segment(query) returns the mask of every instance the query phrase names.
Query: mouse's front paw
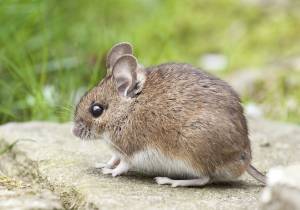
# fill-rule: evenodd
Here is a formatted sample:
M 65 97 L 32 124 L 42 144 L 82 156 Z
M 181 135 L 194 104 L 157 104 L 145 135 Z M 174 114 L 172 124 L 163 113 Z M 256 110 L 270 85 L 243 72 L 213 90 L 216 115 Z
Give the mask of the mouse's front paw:
M 123 174 L 125 172 L 117 170 L 113 170 L 112 173 L 112 177 L 115 177 Z
M 120 175 L 124 172 L 119 170 L 107 168 L 102 168 L 102 173 L 108 175 L 106 174 L 111 174 L 113 178 L 114 177 L 115 177 Z
M 127 162 L 123 161 L 121 161 L 119 165 L 115 168 L 114 169 L 104 168 L 102 169 L 102 173 L 105 174 L 110 174 L 114 177 L 121 175 L 128 172 L 129 168 L 129 166 Z
M 102 173 L 105 174 L 112 174 L 113 173 L 113 169 L 107 168 L 102 168 Z
M 106 166 L 108 165 L 105 163 L 96 163 L 94 166 L 95 168 L 100 169 L 105 168 L 110 168 Z
M 95 168 L 101 169 L 105 168 L 112 169 L 116 168 L 120 162 L 120 158 L 118 156 L 114 155 L 113 155 L 111 159 L 106 163 L 97 163 L 95 164 Z

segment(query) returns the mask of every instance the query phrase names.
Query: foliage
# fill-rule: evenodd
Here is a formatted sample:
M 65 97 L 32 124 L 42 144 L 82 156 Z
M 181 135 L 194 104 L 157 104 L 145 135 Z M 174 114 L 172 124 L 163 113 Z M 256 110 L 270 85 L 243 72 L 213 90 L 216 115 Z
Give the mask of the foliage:
M 229 64 L 221 77 L 242 68 L 261 66 L 278 59 L 296 55 L 300 53 L 300 27 L 299 0 L 290 1 L 287 5 L 275 7 L 252 4 L 245 0 L 198 0 L 177 1 L 171 0 L 104 0 L 100 1 L 66 0 L 62 1 L 56 0 L 12 0 L 0 3 L 0 98 L 1 102 L 0 111 L 0 123 L 11 121 L 38 120 L 47 120 L 64 121 L 69 120 L 72 115 L 73 104 L 83 92 L 98 82 L 105 74 L 104 64 L 106 51 L 117 42 L 125 40 L 134 43 L 136 55 L 145 66 L 171 61 L 189 62 L 199 66 L 199 57 L 206 53 L 219 53 L 226 56 Z M 277 103 L 282 103 L 286 96 L 299 100 L 299 91 L 293 91 L 282 94 Z M 276 119 L 290 120 L 289 116 L 283 119 L 280 114 L 272 117 Z M 283 86 L 279 84 L 275 87 L 282 91 Z

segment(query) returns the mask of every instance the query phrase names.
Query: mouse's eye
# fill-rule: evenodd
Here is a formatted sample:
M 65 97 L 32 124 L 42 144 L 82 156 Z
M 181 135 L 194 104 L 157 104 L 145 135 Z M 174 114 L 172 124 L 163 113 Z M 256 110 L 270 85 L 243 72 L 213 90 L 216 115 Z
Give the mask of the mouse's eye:
M 97 104 L 92 104 L 90 108 L 90 111 L 93 117 L 97 118 L 98 117 L 102 114 L 103 110 L 103 108 L 100 104 L 96 103 Z

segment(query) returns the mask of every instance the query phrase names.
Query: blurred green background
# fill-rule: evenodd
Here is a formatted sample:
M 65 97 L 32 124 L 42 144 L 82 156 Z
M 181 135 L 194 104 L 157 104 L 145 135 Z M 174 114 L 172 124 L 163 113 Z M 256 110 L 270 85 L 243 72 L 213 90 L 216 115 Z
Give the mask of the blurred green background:
M 136 55 L 142 64 L 148 66 L 170 61 L 188 62 L 205 69 L 231 82 L 242 97 L 243 103 L 247 111 L 270 119 L 300 123 L 300 0 L 187 0 L 183 1 L 167 0 L 104 0 L 100 1 L 48 0 L 32 1 L 26 0 L 12 1 L 0 1 L 0 124 L 10 121 L 42 120 L 65 121 L 72 119 L 72 111 L 76 101 L 86 90 L 94 85 L 104 76 L 106 71 L 104 67 L 105 55 L 112 45 L 121 41 L 130 41 L 134 46 Z

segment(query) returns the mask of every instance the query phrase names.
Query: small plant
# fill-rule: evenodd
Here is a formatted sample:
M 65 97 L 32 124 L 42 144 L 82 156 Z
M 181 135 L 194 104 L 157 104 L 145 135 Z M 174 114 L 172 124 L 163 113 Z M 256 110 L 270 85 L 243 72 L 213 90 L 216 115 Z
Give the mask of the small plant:
M 19 140 L 17 140 L 12 143 L 8 145 L 6 145 L 2 148 L 0 148 L 0 156 L 8 152 L 10 152 L 17 143 Z

